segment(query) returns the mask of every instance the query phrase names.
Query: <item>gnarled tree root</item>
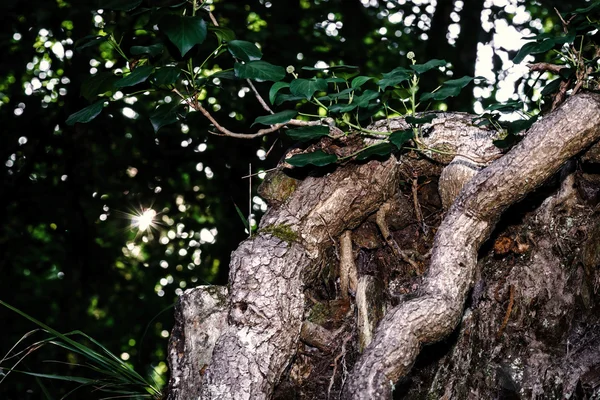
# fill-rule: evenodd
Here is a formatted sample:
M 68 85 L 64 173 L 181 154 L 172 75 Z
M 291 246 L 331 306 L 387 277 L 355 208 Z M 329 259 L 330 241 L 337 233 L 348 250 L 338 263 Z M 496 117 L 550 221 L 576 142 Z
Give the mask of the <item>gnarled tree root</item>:
M 229 281 L 228 326 L 224 328 L 212 351 L 211 361 L 201 377 L 200 393 L 179 394 L 179 399 L 199 398 L 206 399 L 268 399 L 295 351 L 300 335 L 304 313 L 304 282 L 314 279 L 319 270 L 324 245 L 348 229 L 356 228 L 366 215 L 371 214 L 394 193 L 398 177 L 395 159 L 391 158 L 385 162 L 374 161 L 337 170 L 324 177 L 309 177 L 302 181 L 295 190 L 301 195 L 292 195 L 284 204 L 270 209 L 262 219 L 259 232 L 256 236 L 242 243 L 232 256 Z
M 533 126 L 523 141 L 508 153 L 477 174 L 462 190 L 450 209 L 437 233 L 428 274 L 420 297 L 401 304 L 388 313 L 377 328 L 373 340 L 356 364 L 344 390 L 344 398 L 353 399 L 391 398 L 393 384 L 410 370 L 423 344 L 435 342 L 452 332 L 460 320 L 466 296 L 473 282 L 478 249 L 490 234 L 503 211 L 546 181 L 569 159 L 589 147 L 600 138 L 600 96 L 595 94 L 581 94 L 571 98 L 560 107 Z

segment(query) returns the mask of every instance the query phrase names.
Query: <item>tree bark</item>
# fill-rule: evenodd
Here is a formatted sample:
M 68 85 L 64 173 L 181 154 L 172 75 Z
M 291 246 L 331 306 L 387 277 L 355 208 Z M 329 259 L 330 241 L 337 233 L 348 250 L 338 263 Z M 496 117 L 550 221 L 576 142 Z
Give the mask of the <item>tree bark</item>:
M 437 234 L 428 275 L 421 297 L 402 304 L 389 312 L 379 325 L 373 341 L 357 363 L 346 388 L 348 398 L 360 399 L 391 398 L 392 386 L 399 378 L 409 372 L 423 344 L 438 341 L 451 332 L 460 320 L 467 292 L 472 286 L 479 247 L 489 235 L 504 210 L 541 185 L 569 159 L 590 146 L 600 138 L 600 98 L 596 95 L 586 94 L 572 98 L 553 113 L 533 126 L 523 141 L 510 152 L 479 173 L 466 185 L 448 213 Z
M 489 159 L 500 155 L 491 142 L 495 133 L 476 127 L 467 114 L 439 115 L 425 130 L 425 145 L 439 151 L 424 151 L 426 158 L 410 154 L 378 161 L 340 166 L 332 172 L 297 180 L 281 175 L 271 183 L 285 196 L 273 196 L 271 207 L 263 218 L 257 235 L 241 244 L 231 257 L 229 294 L 226 311 L 215 310 L 215 315 L 228 315 L 216 344 L 198 347 L 198 358 L 170 357 L 171 366 L 170 399 L 208 398 L 213 399 L 268 399 L 279 389 L 280 397 L 288 397 L 320 371 L 315 360 L 326 360 L 326 371 L 333 365 L 333 375 L 313 385 L 313 391 L 301 398 L 324 398 L 337 393 L 343 398 L 391 398 L 393 387 L 399 379 L 409 373 L 423 344 L 438 341 L 453 331 L 463 315 L 465 301 L 475 279 L 479 248 L 489 236 L 506 208 L 523 198 L 555 174 L 565 162 L 591 145 L 600 138 L 600 95 L 582 94 L 568 100 L 564 105 L 537 123 L 518 146 L 483 170 Z M 351 250 L 358 267 L 359 329 L 348 293 L 354 295 L 348 283 L 325 277 L 324 272 L 335 258 L 339 238 L 343 236 L 348 249 L 348 230 L 366 230 L 381 205 L 399 195 L 407 199 L 405 182 L 413 181 L 414 208 L 428 201 L 415 176 L 427 177 L 440 176 L 443 168 L 447 175 L 440 182 L 440 192 L 448 205 L 456 195 L 456 188 L 466 184 L 448 211 L 436 234 L 427 276 L 408 285 L 420 288 L 399 297 L 391 296 L 392 278 L 384 277 L 385 285 L 369 277 L 369 292 L 380 286 L 388 286 L 381 302 L 365 303 L 365 285 L 370 263 L 360 261 L 364 247 L 401 256 L 403 265 L 421 265 L 426 256 L 411 255 L 395 242 L 401 232 L 413 232 L 411 227 L 398 219 L 407 218 L 401 210 L 391 214 L 386 221 L 400 230 L 374 247 L 353 234 Z M 315 309 L 342 299 L 336 314 L 318 322 Z M 407 128 L 402 119 L 377 122 L 372 128 L 385 131 Z M 383 309 L 389 310 L 379 324 L 370 343 L 370 327 L 375 326 Z M 180 373 L 189 361 L 195 363 L 196 375 Z M 428 220 L 417 223 L 422 236 L 427 238 Z M 356 362 L 349 376 L 342 372 L 354 357 Z M 449 171 L 464 169 L 456 182 Z M 183 307 L 190 303 L 187 291 L 180 300 Z M 198 360 L 211 360 L 207 367 L 198 366 Z M 299 348 L 309 352 L 312 362 L 299 352 Z M 180 379 L 193 379 L 195 384 L 182 384 Z M 174 377 L 180 380 L 178 389 L 174 392 Z M 171 355 L 176 346 L 172 335 Z M 364 315 L 365 310 L 373 310 L 371 316 Z M 307 332 L 316 332 L 306 341 Z

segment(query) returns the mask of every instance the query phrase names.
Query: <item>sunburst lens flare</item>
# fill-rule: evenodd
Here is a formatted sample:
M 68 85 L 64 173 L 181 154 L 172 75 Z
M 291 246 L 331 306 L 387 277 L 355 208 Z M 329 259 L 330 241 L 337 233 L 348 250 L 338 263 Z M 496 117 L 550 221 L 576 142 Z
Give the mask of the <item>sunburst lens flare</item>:
M 154 226 L 154 219 L 157 214 L 155 210 L 151 209 L 146 209 L 139 215 L 134 216 L 132 220 L 133 220 L 133 225 L 138 227 L 139 231 L 147 231 L 150 227 Z

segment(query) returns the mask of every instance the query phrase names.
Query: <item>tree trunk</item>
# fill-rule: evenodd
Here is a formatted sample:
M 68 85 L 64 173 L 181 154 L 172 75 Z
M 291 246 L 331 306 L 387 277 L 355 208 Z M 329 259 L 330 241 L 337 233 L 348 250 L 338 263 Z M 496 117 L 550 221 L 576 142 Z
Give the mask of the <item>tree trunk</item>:
M 600 391 L 600 325 L 596 293 L 600 285 L 599 219 L 593 210 L 599 199 L 596 152 L 589 150 L 583 159 L 576 158 L 600 138 L 600 95 L 580 94 L 534 125 L 520 144 L 503 156 L 491 143 L 497 133 L 476 126 L 468 114 L 440 114 L 423 129 L 426 149 L 378 161 L 342 165 L 332 170 L 318 169 L 305 176 L 294 170 L 287 175 L 280 169 L 266 178 L 261 193 L 271 204 L 256 236 L 242 243 L 232 256 L 229 288 L 196 288 L 180 297 L 176 326 L 171 337 L 169 399 L 366 398 L 490 398 L 530 398 L 552 392 L 557 398 Z M 409 127 L 400 119 L 376 122 L 372 130 L 391 131 Z M 351 145 L 351 140 L 327 144 L 334 146 Z

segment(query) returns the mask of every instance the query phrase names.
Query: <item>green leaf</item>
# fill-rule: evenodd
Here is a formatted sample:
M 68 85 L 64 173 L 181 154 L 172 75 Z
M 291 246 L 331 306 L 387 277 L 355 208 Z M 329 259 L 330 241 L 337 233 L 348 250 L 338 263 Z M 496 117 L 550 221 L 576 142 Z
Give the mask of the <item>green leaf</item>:
M 280 105 L 285 102 L 297 102 L 300 100 L 306 99 L 302 96 L 295 96 L 290 94 L 282 93 L 278 93 L 275 98 L 275 105 L 279 106 Z
M 150 121 L 156 134 L 159 130 L 159 129 L 163 127 L 177 122 L 184 116 L 186 111 L 185 106 L 178 104 L 172 104 L 170 103 L 161 105 L 154 110 L 150 114 Z
M 337 157 L 334 155 L 325 153 L 321 150 L 316 151 L 311 153 L 307 153 L 295 155 L 285 160 L 289 164 L 296 167 L 303 167 L 310 164 L 317 166 L 323 166 L 331 164 L 337 162 Z
M 338 103 L 328 107 L 328 111 L 332 113 L 345 113 L 353 110 L 358 107 L 356 103 L 346 104 Z
M 289 84 L 285 82 L 275 82 L 272 86 L 269 91 L 269 99 L 272 105 L 273 103 L 274 105 L 275 99 L 277 94 L 282 88 L 289 87 Z
M 80 377 L 69 375 L 63 375 L 49 374 L 37 373 L 26 371 L 21 371 L 27 375 L 37 377 L 48 379 L 52 379 L 65 381 L 83 384 L 86 385 L 97 384 L 100 382 L 96 379 L 93 379 L 84 377 Z
M 561 68 L 559 71 L 559 75 L 565 80 L 569 78 L 575 73 L 575 69 L 569 67 L 567 68 Z M 598 61 L 594 61 L 594 66 L 595 64 Z
M 359 121 L 363 121 L 367 120 L 372 119 L 372 117 L 384 109 L 383 105 L 379 102 L 371 102 L 365 107 L 358 109 L 357 116 Z
M 246 217 L 234 201 L 234 206 L 239 217 L 242 221 L 248 233 L 249 231 L 250 233 L 250 226 L 248 221 Z
M 307 79 L 296 79 L 291 82 L 289 86 L 292 94 L 296 96 L 302 96 L 308 100 L 312 97 L 315 92 L 320 91 L 326 91 L 328 86 L 325 79 L 318 79 L 314 78 L 309 80 Z
M 297 115 L 297 111 L 293 110 L 285 110 L 274 114 L 258 117 L 256 118 L 254 122 L 251 126 L 253 126 L 256 124 L 271 125 L 287 123 Z
M 369 106 L 369 102 L 373 100 L 378 98 L 380 94 L 379 92 L 371 90 L 367 90 L 360 96 L 356 96 L 354 97 L 354 101 L 358 107 L 364 107 L 362 108 Z
M 350 94 L 356 89 L 352 88 L 348 88 L 343 90 L 338 93 L 334 93 L 323 96 L 318 98 L 319 101 L 329 101 L 337 99 L 348 99 L 350 98 Z
M 239 78 L 244 79 L 251 79 L 259 82 L 266 81 L 280 81 L 285 77 L 286 73 L 284 67 L 276 66 L 264 61 L 253 61 L 243 64 L 236 62 L 234 66 L 235 75 Z
M 76 123 L 88 123 L 100 114 L 104 106 L 104 100 L 99 100 L 91 105 L 69 116 L 66 121 L 66 124 L 70 126 L 74 125 Z
M 513 61 L 514 64 L 518 64 L 523 61 L 526 56 L 532 54 L 544 53 L 548 51 L 554 47 L 556 43 L 556 39 L 552 38 L 539 42 L 534 42 L 526 43 L 518 52 Z
M 523 102 L 519 101 L 508 101 L 510 102 L 489 105 L 485 110 L 491 111 L 508 112 L 512 112 L 517 111 L 523 109 L 524 105 Z
M 106 41 L 110 38 L 108 35 L 101 36 L 97 35 L 89 35 L 82 38 L 75 42 L 75 49 L 78 51 L 88 47 L 90 47 Z
M 465 76 L 458 79 L 450 80 L 446 81 L 437 92 L 433 93 L 424 93 L 419 100 L 423 101 L 427 101 L 431 99 L 436 100 L 443 100 L 449 97 L 453 97 L 458 95 L 463 88 L 476 78 Z
M 103 0 L 99 2 L 99 8 L 106 9 L 121 11 L 130 11 L 138 7 L 142 2 L 142 0 Z
M 409 116 L 405 117 L 405 121 L 410 124 L 416 125 L 426 123 L 430 123 L 433 119 L 437 118 L 435 114 L 432 114 L 421 117 L 417 117 Z
M 84 81 L 81 87 L 81 95 L 89 101 L 93 100 L 97 95 L 102 94 L 108 92 L 113 92 L 116 90 L 115 83 L 121 78 L 109 71 L 95 74 L 90 78 Z
M 555 79 L 549 83 L 542 89 L 541 94 L 543 96 L 549 95 L 557 91 L 562 81 L 562 79 Z
M 558 36 L 553 39 L 556 44 L 560 44 L 573 43 L 577 35 L 575 32 L 570 32 L 562 36 Z M 596 28 L 595 25 L 594 28 Z
M 223 27 L 216 27 L 212 25 L 208 27 L 208 30 L 213 32 L 219 41 L 219 43 L 223 43 L 224 42 L 226 43 L 235 39 L 235 33 L 231 29 Z
M 366 148 L 362 151 L 356 156 L 356 160 L 360 161 L 375 156 L 386 156 L 390 154 L 396 150 L 394 146 L 389 143 L 380 143 Z
M 352 88 L 359 88 L 364 84 L 370 80 L 374 79 L 374 77 L 366 76 L 357 76 L 352 80 L 351 85 Z
M 233 40 L 228 43 L 228 49 L 231 54 L 235 57 L 245 62 L 249 62 L 259 60 L 262 58 L 262 53 L 258 47 L 254 44 L 250 42 L 241 40 Z
M 203 43 L 206 38 L 207 32 L 206 22 L 200 16 L 190 16 L 166 15 L 161 20 L 158 27 L 164 32 L 169 39 L 179 50 L 182 57 L 197 44 Z
M 116 82 L 115 87 L 119 88 L 133 86 L 137 84 L 141 83 L 147 80 L 154 70 L 153 66 L 145 65 L 136 68 L 132 71 L 126 76 L 122 77 L 119 81 Z
M 327 83 L 345 83 L 346 81 L 345 79 L 337 77 L 329 77 L 331 78 L 326 78 Z
M 337 77 L 344 79 L 346 81 L 347 81 L 354 77 L 358 75 L 359 71 L 353 71 L 349 70 L 351 71 L 340 71 L 334 73 L 338 76 Z
M 432 69 L 437 68 L 443 66 L 444 66 L 448 63 L 444 60 L 437 59 L 433 59 L 423 64 L 418 64 L 412 65 L 409 67 L 419 74 L 422 74 Z
M 330 130 L 328 126 L 318 125 L 314 126 L 310 126 L 302 127 L 295 129 L 288 130 L 284 133 L 295 141 L 308 141 L 329 135 Z
M 175 83 L 179 77 L 182 71 L 176 67 L 163 67 L 156 70 L 152 75 L 151 79 L 154 84 L 159 85 L 170 85 Z
M 396 131 L 391 134 L 389 138 L 389 142 L 396 146 L 399 149 L 407 142 L 414 138 L 414 133 L 412 129 L 405 129 L 407 130 Z
M 395 86 L 405 81 L 407 81 L 411 78 L 413 73 L 409 70 L 401 67 L 398 67 L 391 71 L 383 74 L 383 78 L 376 83 L 383 89 L 387 88 L 389 86 Z
M 210 76 L 210 78 L 215 78 L 231 80 L 235 80 L 236 78 L 234 71 L 230 70 L 224 70 L 215 73 Z
M 147 54 L 151 56 L 151 57 L 155 57 L 161 54 L 164 50 L 164 46 L 161 44 L 152 44 L 154 45 L 144 46 L 132 46 L 130 50 L 131 54 L 134 55 L 142 55 Z
M 600 3 L 598 2 L 592 2 L 588 7 L 582 8 L 577 9 L 570 13 L 572 15 L 581 14 L 585 14 L 591 11 L 595 8 L 600 7 Z

